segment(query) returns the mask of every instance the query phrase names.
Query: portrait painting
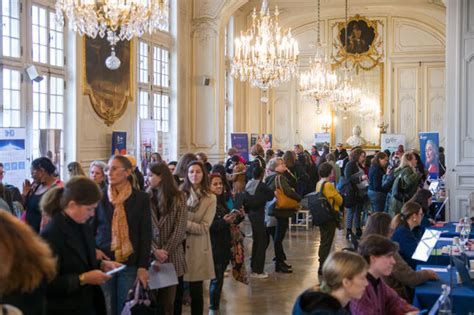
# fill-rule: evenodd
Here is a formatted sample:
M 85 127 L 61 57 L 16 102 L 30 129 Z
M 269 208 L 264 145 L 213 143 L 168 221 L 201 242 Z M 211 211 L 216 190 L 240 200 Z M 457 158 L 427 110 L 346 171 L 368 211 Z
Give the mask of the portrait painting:
M 347 46 L 346 43 L 346 28 L 342 28 L 340 31 L 339 38 L 341 42 L 347 53 L 352 54 L 360 54 L 367 53 L 374 41 L 375 37 L 375 31 L 374 27 L 369 26 L 365 20 L 353 20 L 347 24 Z
M 360 68 L 367 71 L 373 69 L 381 62 L 383 62 L 383 33 L 384 21 L 377 19 L 369 19 L 356 14 L 354 17 L 350 17 L 347 22 L 343 21 L 334 23 L 332 27 L 333 49 L 332 53 L 333 65 L 333 70 L 342 65 L 345 67 L 349 66 L 355 69 L 358 74 Z
M 112 125 L 115 121 L 123 115 L 127 107 L 128 102 L 132 101 L 132 80 L 131 41 L 119 41 L 115 49 L 116 55 L 120 60 L 121 64 L 119 68 L 115 70 L 111 70 L 106 67 L 105 62 L 106 58 L 111 55 L 111 48 L 108 41 L 99 37 L 95 38 L 84 37 L 84 58 L 85 62 L 84 73 L 84 93 L 89 96 L 93 109 L 97 114 L 108 126 Z

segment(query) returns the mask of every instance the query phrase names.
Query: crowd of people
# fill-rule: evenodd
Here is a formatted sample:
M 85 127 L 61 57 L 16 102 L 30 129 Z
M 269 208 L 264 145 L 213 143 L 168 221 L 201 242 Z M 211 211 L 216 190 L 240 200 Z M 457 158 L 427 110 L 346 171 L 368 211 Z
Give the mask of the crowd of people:
M 432 271 L 414 271 L 418 262 L 410 259 L 424 229 L 434 222 L 430 211 L 431 193 L 423 187 L 428 176 L 417 151 L 404 152 L 402 146 L 395 152 L 377 152 L 370 156 L 361 148 L 352 148 L 349 153 L 339 144 L 333 153 L 327 144 L 320 150 L 314 146 L 309 152 L 297 143 L 292 151 L 264 149 L 257 143 L 251 149 L 252 161 L 245 161 L 236 149 L 230 148 L 224 162 L 211 165 L 205 152 L 184 154 L 178 161 L 164 162 L 157 152 L 141 171 L 134 156 L 114 155 L 107 162 L 93 161 L 87 175 L 78 162 L 68 164 L 69 179 L 62 183 L 53 163 L 46 157 L 35 159 L 31 164 L 32 183 L 26 179 L 22 188 L 0 183 L 0 305 L 13 314 L 76 314 L 81 315 L 120 314 L 126 303 L 129 290 L 138 285 L 149 290 L 150 272 L 159 272 L 161 265 L 169 264 L 173 266 L 177 284 L 150 291 L 162 314 L 182 314 L 182 304 L 190 302 L 192 315 L 204 313 L 204 281 L 209 280 L 209 314 L 218 314 L 225 273 L 230 264 L 232 276 L 239 282 L 248 283 L 244 254 L 250 256 L 249 277 L 256 279 L 269 278 L 264 269 L 267 249 L 273 240 L 275 272 L 288 274 L 294 272 L 284 249 L 289 218 L 293 217 L 307 194 L 317 192 L 323 195 L 337 214 L 334 220 L 320 226 L 319 271 L 321 285 L 303 293 L 296 302 L 293 314 L 310 314 L 315 310 L 329 310 L 327 314 L 343 314 L 342 310 L 356 314 L 403 314 L 417 311 L 409 304 L 413 286 L 437 277 Z M 356 244 L 355 252 L 330 252 L 336 230 L 343 225 L 347 239 Z M 244 253 L 243 236 L 238 225 L 247 217 L 253 233 L 251 253 Z M 0 163 L 0 182 L 5 173 Z M 113 274 L 108 273 L 120 267 L 124 269 Z

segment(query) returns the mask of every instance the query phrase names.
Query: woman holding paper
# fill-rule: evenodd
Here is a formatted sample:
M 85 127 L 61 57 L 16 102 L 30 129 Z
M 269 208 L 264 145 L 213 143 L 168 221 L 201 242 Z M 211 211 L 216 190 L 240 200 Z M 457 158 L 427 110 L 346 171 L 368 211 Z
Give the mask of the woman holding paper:
M 185 238 L 186 233 L 187 215 L 186 201 L 183 193 L 179 190 L 169 169 L 165 162 L 155 162 L 148 165 L 147 176 L 149 185 L 148 190 L 151 201 L 152 223 L 153 234 L 152 243 L 152 252 L 155 260 L 155 264 L 171 263 L 175 270 L 177 276 L 182 278 L 186 270 L 186 263 L 182 244 Z M 170 315 L 174 314 L 174 304 L 176 293 L 177 285 L 173 285 L 165 288 L 160 288 L 157 292 L 157 299 L 160 304 L 163 305 L 165 314 Z
M 414 232 L 414 228 L 420 225 L 424 214 L 420 205 L 414 202 L 408 202 L 403 205 L 400 213 L 395 216 L 392 220 L 391 227 L 394 232 L 391 239 L 400 245 L 399 252 L 405 261 L 414 269 L 419 262 L 411 258 L 416 249 L 420 240 L 416 236 Z
M 105 302 L 99 285 L 103 284 L 112 277 L 104 273 L 120 266 L 120 264 L 112 261 L 96 261 L 94 236 L 91 228 L 86 222 L 94 215 L 94 211 L 101 197 L 101 193 L 96 183 L 85 177 L 74 177 L 66 183 L 64 188 L 54 187 L 46 193 L 42 199 L 40 205 L 43 212 L 51 219 L 40 235 L 48 242 L 57 260 L 57 275 L 47 287 L 47 314 L 75 314 L 80 315 L 105 313 Z

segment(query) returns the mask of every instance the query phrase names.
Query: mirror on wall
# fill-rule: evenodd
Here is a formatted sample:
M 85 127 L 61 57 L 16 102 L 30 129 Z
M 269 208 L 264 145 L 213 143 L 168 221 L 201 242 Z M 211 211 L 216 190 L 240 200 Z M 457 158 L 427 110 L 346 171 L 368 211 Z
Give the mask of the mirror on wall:
M 383 63 L 367 71 L 361 71 L 357 74 L 354 73 L 352 77 L 352 84 L 354 88 L 358 88 L 361 92 L 361 104 L 347 111 L 332 111 L 332 120 L 333 124 L 331 132 L 332 136 L 332 146 L 338 143 L 342 143 L 347 146 L 356 146 L 358 142 L 362 142 L 364 147 L 369 148 L 376 148 L 380 147 L 380 130 L 378 126 L 381 122 L 381 117 L 383 117 L 383 80 L 384 76 L 383 71 Z M 343 77 L 342 69 L 337 69 L 339 77 Z

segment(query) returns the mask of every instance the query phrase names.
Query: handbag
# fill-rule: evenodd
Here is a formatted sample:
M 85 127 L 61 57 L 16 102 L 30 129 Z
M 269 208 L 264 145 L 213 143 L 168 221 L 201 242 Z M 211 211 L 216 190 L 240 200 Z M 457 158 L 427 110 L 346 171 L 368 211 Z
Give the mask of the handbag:
M 140 281 L 137 281 L 136 285 L 129 290 L 125 304 L 125 305 L 120 315 L 154 315 L 158 312 L 156 303 L 152 298 L 152 296 L 149 290 L 144 288 Z
M 342 183 L 340 192 L 342 197 L 343 197 L 343 206 L 346 208 L 351 208 L 355 206 L 361 202 L 361 199 L 359 194 L 359 190 L 356 185 L 351 182 L 350 179 L 346 179 L 345 177 L 341 179 Z
M 277 176 L 276 176 L 275 182 L 276 186 L 276 209 L 292 209 L 296 210 L 299 206 L 299 202 L 285 195 L 283 188 L 281 185 L 281 175 Z
M 322 183 L 320 190 L 316 193 L 312 193 L 308 195 L 308 207 L 311 213 L 313 225 L 321 226 L 331 221 L 335 221 L 337 222 L 339 218 L 338 214 L 328 200 L 323 193 L 324 186 L 327 182 L 326 181 Z

